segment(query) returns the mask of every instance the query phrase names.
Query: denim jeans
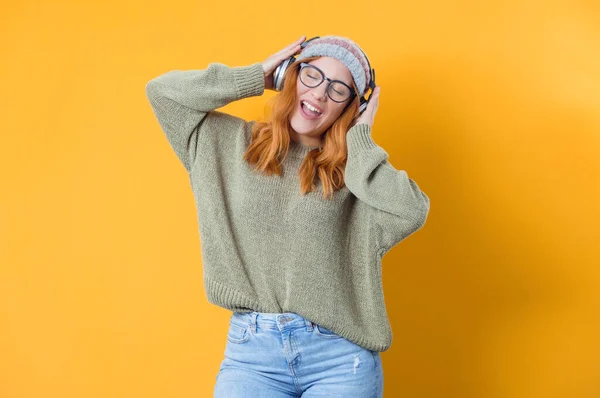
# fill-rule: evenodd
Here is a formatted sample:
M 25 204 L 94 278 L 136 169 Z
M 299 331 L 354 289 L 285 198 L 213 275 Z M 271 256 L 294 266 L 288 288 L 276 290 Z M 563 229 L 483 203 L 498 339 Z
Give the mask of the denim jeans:
M 383 373 L 380 352 L 366 349 L 293 312 L 279 313 L 233 312 L 230 319 L 225 355 L 216 378 L 214 398 L 230 398 L 263 397 L 267 398 L 300 397 L 342 397 L 379 398 L 383 396 Z

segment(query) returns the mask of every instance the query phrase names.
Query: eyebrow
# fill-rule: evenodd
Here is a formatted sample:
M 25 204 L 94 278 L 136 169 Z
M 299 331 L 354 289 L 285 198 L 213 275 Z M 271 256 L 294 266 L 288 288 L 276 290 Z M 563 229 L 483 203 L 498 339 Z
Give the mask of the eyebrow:
M 347 85 L 351 88 L 352 88 L 352 83 L 345 82 L 344 80 L 337 78 L 333 78 L 329 77 L 333 80 L 336 81 L 336 80 L 342 82 Z M 313 64 L 308 63 L 312 66 L 316 68 L 324 75 L 328 77 L 320 68 Z

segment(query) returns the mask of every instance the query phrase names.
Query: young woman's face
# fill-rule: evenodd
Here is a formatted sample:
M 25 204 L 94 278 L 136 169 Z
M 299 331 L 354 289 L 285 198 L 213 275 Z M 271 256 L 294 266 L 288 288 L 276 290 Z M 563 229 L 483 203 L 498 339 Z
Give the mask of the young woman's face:
M 302 83 L 299 73 L 296 84 L 296 91 L 298 100 L 294 111 L 291 116 L 290 123 L 293 130 L 299 135 L 310 137 L 320 140 L 321 135 L 327 130 L 342 113 L 344 109 L 353 98 L 352 96 L 341 103 L 333 101 L 327 94 L 328 80 L 324 79 L 322 83 L 316 87 L 311 88 Z M 317 67 L 328 79 L 341 81 L 352 88 L 352 75 L 346 66 L 337 59 L 329 57 L 322 57 L 307 63 Z M 321 112 L 315 119 L 312 113 L 302 102 L 308 101 Z M 311 76 L 306 78 L 318 78 L 319 74 L 315 74 L 311 72 Z M 310 116 L 305 115 L 306 111 Z

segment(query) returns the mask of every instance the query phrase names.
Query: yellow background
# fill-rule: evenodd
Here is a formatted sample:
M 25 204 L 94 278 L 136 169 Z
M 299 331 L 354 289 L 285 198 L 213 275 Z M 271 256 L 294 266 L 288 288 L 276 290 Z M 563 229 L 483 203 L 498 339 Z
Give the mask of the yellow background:
M 600 398 L 600 257 L 597 248 L 600 206 L 600 5 L 592 1 L 476 1 L 258 3 L 236 0 L 224 2 L 187 1 L 17 2 L 4 6 L 0 20 L 2 60 L 0 64 L 2 123 L 0 221 L 0 396 L 4 398 L 37 397 L 210 397 L 223 355 L 230 312 L 206 302 L 195 208 L 187 176 L 168 145 L 145 97 L 145 83 L 170 69 L 202 69 L 215 60 L 233 66 L 260 62 L 301 36 L 336 34 L 352 38 L 368 53 L 382 90 L 372 135 L 396 168 L 406 170 L 431 199 L 431 212 L 425 227 L 395 248 L 384 258 L 384 288 L 394 339 L 391 348 L 382 354 L 386 397 L 477 398 Z M 223 110 L 248 119 L 260 117 L 265 103 L 275 92 L 229 104 Z

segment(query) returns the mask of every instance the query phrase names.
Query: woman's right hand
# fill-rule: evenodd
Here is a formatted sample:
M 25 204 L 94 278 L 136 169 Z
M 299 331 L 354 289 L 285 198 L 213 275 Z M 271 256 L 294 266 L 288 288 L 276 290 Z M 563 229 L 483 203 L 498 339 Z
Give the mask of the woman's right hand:
M 265 79 L 265 89 L 274 90 L 273 83 L 273 73 L 277 67 L 286 59 L 298 53 L 301 48 L 301 44 L 306 38 L 306 36 L 302 36 L 301 38 L 286 47 L 278 52 L 272 55 L 268 58 L 262 63 Z

